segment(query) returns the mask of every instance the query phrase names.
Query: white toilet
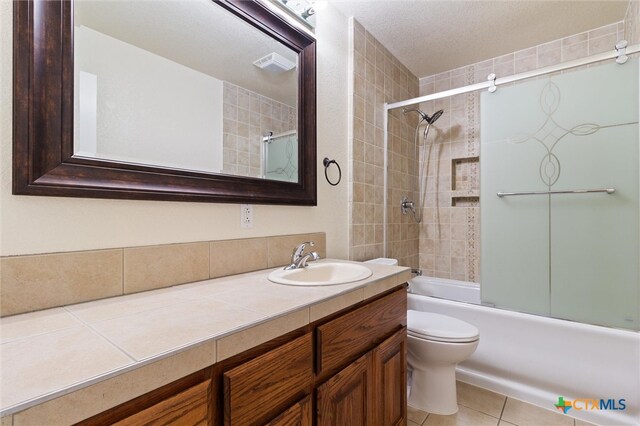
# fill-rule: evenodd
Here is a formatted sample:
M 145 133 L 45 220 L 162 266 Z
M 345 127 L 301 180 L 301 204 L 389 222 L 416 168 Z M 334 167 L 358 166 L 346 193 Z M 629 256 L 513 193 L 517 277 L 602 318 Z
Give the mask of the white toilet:
M 479 330 L 472 325 L 461 320 L 440 314 L 408 310 L 407 322 L 408 338 L 408 364 L 413 369 L 408 404 L 413 407 L 427 412 L 442 415 L 449 415 L 458 412 L 456 389 L 455 367 L 458 363 L 463 361 L 473 354 L 479 343 Z

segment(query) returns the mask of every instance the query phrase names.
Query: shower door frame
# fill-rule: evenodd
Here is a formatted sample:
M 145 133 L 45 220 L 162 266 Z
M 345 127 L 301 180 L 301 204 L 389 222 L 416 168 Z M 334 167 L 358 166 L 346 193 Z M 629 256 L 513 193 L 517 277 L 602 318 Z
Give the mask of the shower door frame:
M 384 137 L 383 141 L 384 153 L 384 177 L 383 181 L 384 187 L 383 202 L 385 207 L 383 211 L 383 256 L 388 256 L 387 239 L 388 214 L 387 210 L 388 196 L 388 117 L 389 111 L 426 102 L 486 89 L 493 93 L 498 86 L 561 71 L 608 60 L 615 58 L 619 64 L 625 64 L 627 56 L 640 53 L 640 44 L 635 44 L 621 49 L 615 48 L 613 50 L 537 69 L 499 78 L 494 74 L 489 75 L 486 82 L 478 83 L 414 98 L 392 103 L 384 103 L 384 114 L 383 121 Z

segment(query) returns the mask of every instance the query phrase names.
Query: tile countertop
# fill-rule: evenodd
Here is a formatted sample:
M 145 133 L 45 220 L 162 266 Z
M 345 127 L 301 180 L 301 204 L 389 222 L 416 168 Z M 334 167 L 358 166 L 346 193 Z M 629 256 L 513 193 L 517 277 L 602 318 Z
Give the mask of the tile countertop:
M 367 264 L 374 274 L 365 280 L 333 286 L 301 287 L 281 285 L 268 281 L 267 276 L 271 269 L 203 281 L 162 289 L 7 317 L 0 319 L 0 417 L 9 415 L 167 358 L 176 356 L 195 347 L 208 346 L 204 362 L 210 365 L 401 284 L 410 278 L 410 268 L 373 264 Z M 138 392 L 149 392 L 152 388 Z

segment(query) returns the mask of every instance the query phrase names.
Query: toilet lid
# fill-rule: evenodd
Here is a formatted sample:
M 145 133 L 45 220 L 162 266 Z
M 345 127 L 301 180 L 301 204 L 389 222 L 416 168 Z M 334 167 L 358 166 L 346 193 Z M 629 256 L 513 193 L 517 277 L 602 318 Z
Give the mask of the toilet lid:
M 408 310 L 407 321 L 408 334 L 430 340 L 449 342 L 470 342 L 479 339 L 479 330 L 474 326 L 468 323 L 458 319 L 444 315 L 434 313 Z

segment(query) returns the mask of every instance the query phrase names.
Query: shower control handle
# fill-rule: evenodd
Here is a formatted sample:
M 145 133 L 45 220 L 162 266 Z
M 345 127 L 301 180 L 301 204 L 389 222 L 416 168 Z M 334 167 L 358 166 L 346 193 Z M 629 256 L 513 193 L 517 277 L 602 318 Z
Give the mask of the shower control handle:
M 415 210 L 415 206 L 414 202 L 410 201 L 407 197 L 403 197 L 401 201 L 401 213 L 406 214 L 410 211 L 414 212 Z

